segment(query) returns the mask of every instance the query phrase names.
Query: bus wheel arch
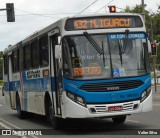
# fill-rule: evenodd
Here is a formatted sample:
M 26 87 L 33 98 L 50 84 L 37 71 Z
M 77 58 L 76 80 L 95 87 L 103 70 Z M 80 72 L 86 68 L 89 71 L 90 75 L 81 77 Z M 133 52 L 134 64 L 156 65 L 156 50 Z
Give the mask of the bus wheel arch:
M 54 109 L 54 105 L 53 107 L 52 102 L 50 96 L 48 92 L 46 92 L 45 95 L 45 100 L 44 98 L 45 106 L 45 113 L 47 121 L 50 122 L 53 128 L 56 129 L 60 128 L 60 119 L 54 116 L 55 115 L 54 111 L 55 113 Z
M 16 106 L 17 114 L 20 119 L 23 119 L 25 117 L 25 113 L 26 112 L 22 111 L 21 107 L 20 98 L 18 92 L 16 92 Z

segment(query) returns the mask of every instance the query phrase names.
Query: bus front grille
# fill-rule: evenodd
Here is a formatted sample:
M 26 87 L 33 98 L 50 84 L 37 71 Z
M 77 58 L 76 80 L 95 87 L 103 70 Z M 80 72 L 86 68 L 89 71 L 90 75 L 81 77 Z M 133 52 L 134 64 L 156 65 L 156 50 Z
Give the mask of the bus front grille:
M 115 91 L 124 90 L 133 89 L 141 86 L 142 84 L 143 86 L 143 82 L 140 80 L 132 80 L 130 81 L 126 81 L 112 82 L 96 83 L 89 84 L 85 84 L 80 87 L 80 89 L 81 89 L 88 92 L 106 92 Z
M 112 111 L 115 112 L 121 112 L 130 111 L 137 110 L 139 108 L 140 102 L 141 101 L 132 101 L 134 102 L 129 102 L 118 104 L 113 104 L 99 105 L 88 105 L 88 109 L 89 109 L 91 113 L 109 113 L 108 108 L 108 107 L 113 106 L 122 106 L 123 107 L 121 111 Z

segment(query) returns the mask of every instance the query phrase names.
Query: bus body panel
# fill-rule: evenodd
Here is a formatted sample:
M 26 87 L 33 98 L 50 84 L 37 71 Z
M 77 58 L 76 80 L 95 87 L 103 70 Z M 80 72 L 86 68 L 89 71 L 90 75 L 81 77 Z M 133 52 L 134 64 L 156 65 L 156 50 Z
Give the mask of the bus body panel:
M 56 89 L 56 77 L 54 71 L 55 71 L 54 54 L 53 52 L 54 50 L 52 43 L 51 45 L 52 37 L 57 34 L 63 39 L 66 36 L 84 35 L 83 34 L 85 30 L 80 30 L 66 31 L 64 26 L 68 18 L 64 18 L 52 24 L 46 28 L 33 34 L 17 44 L 9 48 L 4 51 L 4 55 L 10 56 L 14 50 L 24 46 L 27 43 L 31 43 L 32 40 L 42 37 L 46 33 L 48 37 L 48 51 L 49 65 L 46 67 L 39 67 L 35 69 L 23 70 L 22 72 L 12 73 L 11 70 L 11 58 L 9 59 L 10 71 L 9 73 L 11 78 L 9 79 L 8 75 L 4 74 L 4 83 L 6 103 L 10 105 L 14 109 L 16 109 L 16 94 L 18 94 L 20 98 L 21 108 L 24 111 L 45 115 L 45 99 L 46 93 L 49 93 L 49 97 L 53 105 L 54 111 L 54 115 L 58 115 L 63 118 L 80 118 L 103 117 L 121 115 L 126 115 L 134 113 L 146 112 L 152 110 L 152 91 L 150 94 L 143 102 L 140 102 L 141 96 L 146 89 L 151 86 L 151 76 L 148 74 L 141 76 L 121 78 L 108 79 L 104 78 L 103 79 L 85 80 L 77 80 L 65 78 L 62 70 L 62 83 L 63 89 L 59 91 L 63 91 L 61 96 Z M 88 84 L 108 83 L 128 81 L 132 81 L 140 80 L 144 83 L 141 86 L 133 89 L 105 92 L 87 92 L 81 89 L 81 86 Z M 145 34 L 146 30 L 143 20 L 141 16 L 137 14 L 116 13 L 114 14 L 96 15 L 92 15 L 92 17 L 105 16 L 115 16 L 113 15 L 122 16 L 139 16 L 142 21 L 143 26 L 138 28 L 128 28 L 131 33 L 141 32 Z M 110 29 L 93 29 L 87 30 L 88 34 L 101 34 L 124 33 L 127 28 L 112 28 Z M 123 106 L 126 104 L 132 104 L 132 109 L 134 104 L 138 104 L 138 108 L 134 110 L 112 112 L 108 112 L 108 106 Z M 76 94 L 84 98 L 86 103 L 86 107 L 76 103 L 67 97 L 68 91 L 72 93 Z M 99 106 L 104 106 L 104 111 L 100 113 L 91 113 L 91 108 L 95 108 Z M 48 70 L 48 74 L 46 77 L 44 72 Z M 90 17 L 90 15 L 86 15 L 86 17 Z M 61 107 L 57 107 L 59 103 Z M 78 17 L 83 17 L 82 15 Z M 57 93 L 59 94 L 57 97 Z M 63 64 L 63 58 L 62 61 Z
M 151 106 L 153 106 L 152 101 L 153 97 L 152 99 L 152 91 L 150 95 L 150 96 L 147 97 L 146 100 L 145 99 L 142 103 L 142 112 L 146 112 L 151 111 L 153 107 Z
M 151 102 L 152 96 L 152 91 L 149 96 L 144 102 L 140 103 L 140 100 L 128 102 L 119 103 L 109 104 L 91 104 L 87 105 L 87 108 L 80 105 L 76 103 L 71 100 L 64 94 L 63 95 L 65 98 L 65 104 L 64 102 L 65 110 L 65 118 L 89 118 L 104 117 L 108 117 L 124 115 L 128 115 L 136 113 L 147 112 L 152 110 L 152 106 Z M 116 111 L 110 112 L 107 111 L 109 106 L 123 106 L 124 110 L 120 111 Z M 91 108 L 96 108 L 97 113 L 92 113 L 90 109 Z M 138 104 L 138 108 L 134 110 L 133 107 L 136 104 Z M 127 107 L 129 104 L 130 106 L 131 107 Z M 125 107 L 126 105 L 126 108 Z
M 149 87 L 151 83 L 150 74 L 142 77 L 140 77 L 127 78 L 112 80 L 103 80 L 85 81 L 76 81 L 72 80 L 64 79 L 64 90 L 71 92 L 69 93 L 74 93 L 84 98 L 86 103 L 109 103 L 125 101 L 130 101 L 136 99 L 140 99 L 141 97 L 142 92 L 143 92 Z M 140 80 L 144 83 L 142 85 L 138 87 L 133 89 L 112 91 L 105 91 L 101 92 L 97 91 L 96 92 L 88 91 L 90 92 L 81 89 L 81 85 L 82 86 L 86 84 L 89 84 L 94 85 L 108 82 L 109 83 L 114 84 L 114 82 L 121 82 L 125 81 L 126 82 L 131 80 L 135 80 L 134 81 Z M 113 95 L 117 97 L 112 98 Z M 74 88 L 73 86 L 74 84 Z M 107 89 L 107 87 L 105 88 Z

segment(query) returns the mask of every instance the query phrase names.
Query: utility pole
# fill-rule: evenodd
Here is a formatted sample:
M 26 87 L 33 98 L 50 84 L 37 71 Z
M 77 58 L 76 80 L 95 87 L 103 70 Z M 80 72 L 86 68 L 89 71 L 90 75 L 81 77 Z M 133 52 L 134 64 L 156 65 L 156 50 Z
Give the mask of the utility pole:
M 142 0 L 142 15 L 144 19 L 145 22 L 145 15 L 144 4 L 144 0 Z
M 155 57 L 156 59 L 156 54 L 151 56 L 153 56 L 153 68 L 154 78 L 155 92 L 157 92 L 157 88 L 156 75 L 156 66 L 155 63 L 156 65 L 155 61 L 156 63 L 155 59 L 156 61 Z M 151 48 L 152 46 L 152 45 L 156 43 L 154 43 L 153 32 L 153 27 L 152 20 L 152 16 L 153 15 L 149 16 L 150 24 L 151 29 L 150 27 L 151 33 Z M 156 48 L 157 50 L 157 45 Z M 144 15 L 145 15 L 145 14 L 144 13 Z M 157 52 L 156 51 L 156 53 L 157 53 Z
M 157 55 L 153 55 L 153 59 L 154 73 L 154 80 L 155 88 L 155 92 L 157 91 L 157 87 L 156 84 L 157 86 L 156 79 L 156 71 L 155 60 L 155 56 Z M 154 44 L 153 31 L 152 20 L 152 16 L 150 17 L 151 29 L 151 45 Z M 157 50 L 157 45 L 156 48 Z

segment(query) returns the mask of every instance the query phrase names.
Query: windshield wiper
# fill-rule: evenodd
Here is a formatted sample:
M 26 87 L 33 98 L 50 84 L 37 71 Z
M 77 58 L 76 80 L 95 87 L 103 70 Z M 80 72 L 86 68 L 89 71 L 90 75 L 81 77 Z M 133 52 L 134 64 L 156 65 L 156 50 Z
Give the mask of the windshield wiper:
M 84 35 L 88 40 L 91 44 L 97 51 L 100 55 L 104 54 L 103 50 L 99 47 L 99 46 L 94 40 L 87 32 L 83 32 Z
M 124 49 L 123 49 L 123 53 L 122 51 L 122 45 L 120 43 L 120 39 L 118 42 L 119 50 L 119 52 L 121 64 L 121 67 L 123 63 L 122 62 L 122 53 L 123 55 Z M 125 48 L 127 46 L 128 36 L 129 30 L 126 29 L 125 32 L 124 47 Z
M 120 41 L 118 41 L 119 52 L 121 64 L 121 67 L 123 63 L 122 62 L 122 44 L 121 46 Z
M 127 29 L 126 28 L 125 33 L 124 46 L 125 48 L 127 46 L 128 38 L 129 30 Z

